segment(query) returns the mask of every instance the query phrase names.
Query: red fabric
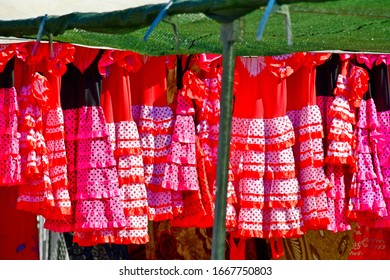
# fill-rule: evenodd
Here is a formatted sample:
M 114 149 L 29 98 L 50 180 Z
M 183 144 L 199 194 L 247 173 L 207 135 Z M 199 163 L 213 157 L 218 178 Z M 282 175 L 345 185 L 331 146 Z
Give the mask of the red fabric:
M 249 72 L 247 68 L 241 58 L 237 56 L 236 61 L 236 65 L 235 69 L 238 74 L 240 81 L 235 92 L 235 96 L 233 112 L 233 116 L 243 118 L 264 118 L 264 114 L 263 97 L 261 89 L 261 85 L 258 81 L 259 77 Z M 261 71 L 260 69 L 266 66 L 259 57 L 258 61 L 252 62 L 259 64 L 254 66 Z M 268 75 L 272 78 L 275 78 L 271 75 Z
M 167 73 L 166 56 L 157 57 L 147 56 L 142 56 L 142 60 L 143 64 L 138 71 L 130 73 L 131 100 L 133 105 L 160 106 L 167 106 L 167 84 L 166 79 Z
M 39 260 L 39 244 L 37 223 L 37 219 L 36 215 L 24 211 L 16 210 L 16 203 L 18 192 L 18 187 L 0 187 L 0 224 L 2 225 L 0 228 L 0 260 Z
M 79 46 L 75 47 L 74 59 L 73 64 L 83 73 L 91 64 L 99 52 L 99 49 L 88 48 Z
M 290 76 L 287 79 L 287 90 L 288 94 L 287 107 L 287 111 L 294 110 L 298 110 L 306 106 L 316 104 L 316 66 L 323 63 L 330 57 L 331 53 L 307 53 L 302 60 L 302 66 L 298 69 Z
M 9 60 L 13 58 L 15 54 L 15 44 L 12 44 L 8 45 L 1 45 L 0 48 L 0 72 L 3 72 L 5 67 Z

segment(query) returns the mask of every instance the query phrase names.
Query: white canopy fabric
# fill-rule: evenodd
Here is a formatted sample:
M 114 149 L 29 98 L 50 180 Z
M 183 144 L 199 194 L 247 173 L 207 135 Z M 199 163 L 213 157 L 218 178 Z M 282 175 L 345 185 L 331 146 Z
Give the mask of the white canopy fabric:
M 170 0 L 108 0 L 110 1 L 102 0 L 41 0 L 37 1 L 31 0 L 0 0 L 0 20 L 13 20 L 33 18 L 45 15 L 45 14 L 59 16 L 75 12 L 94 12 L 98 13 L 105 12 L 109 12 L 142 6 L 152 4 L 157 4 L 168 3 Z

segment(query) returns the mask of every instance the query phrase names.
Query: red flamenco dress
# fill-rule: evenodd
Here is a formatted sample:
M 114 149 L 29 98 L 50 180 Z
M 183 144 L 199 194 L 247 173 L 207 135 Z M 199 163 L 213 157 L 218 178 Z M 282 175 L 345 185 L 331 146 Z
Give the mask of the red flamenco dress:
M 100 73 L 103 77 L 101 103 L 105 116 L 110 137 L 111 145 L 116 159 L 119 179 L 119 184 L 121 191 L 121 198 L 127 223 L 125 228 L 116 230 L 106 231 L 106 235 L 101 237 L 101 243 L 107 242 L 121 244 L 143 244 L 149 241 L 148 228 L 148 205 L 141 146 L 138 130 L 136 124 L 133 119 L 131 109 L 131 97 L 129 73 L 138 70 L 141 65 L 140 55 L 127 51 L 117 51 L 107 50 L 103 55 L 99 62 L 99 69 Z
M 172 109 L 168 106 L 167 93 L 167 74 L 168 70 L 173 64 L 170 57 L 163 56 L 159 57 L 146 56 L 142 55 L 141 58 L 142 66 L 136 71 L 130 73 L 130 81 L 132 108 L 133 117 L 138 129 L 141 145 L 143 159 L 145 182 L 147 193 L 149 212 L 149 220 L 156 221 L 168 220 L 172 219 L 174 211 L 179 211 L 182 206 L 182 200 L 178 192 L 165 189 L 162 187 L 167 161 L 167 157 L 171 143 L 174 124 L 174 117 Z
M 38 215 L 42 215 L 44 218 L 55 217 L 56 213 L 51 209 L 55 206 L 50 177 L 49 154 L 44 137 L 44 117 L 52 107 L 48 103 L 49 97 L 52 93 L 50 84 L 46 78 L 37 72 L 37 62 L 41 61 L 42 57 L 42 53 L 38 52 L 34 55 L 24 55 L 32 53 L 24 50 L 31 50 L 32 44 L 18 46 L 17 51 L 17 58 L 15 62 L 15 83 L 18 93 L 18 102 L 20 110 L 18 128 L 21 135 L 19 143 L 21 159 L 21 163 L 22 183 L 19 187 L 19 193 L 17 203 L 17 209 L 28 211 Z
M 324 167 L 324 161 L 323 140 L 324 134 L 320 109 L 316 104 L 316 66 L 325 62 L 332 55 L 325 53 L 306 53 L 302 61 L 302 66 L 295 72 L 287 78 L 287 113 L 293 125 L 295 133 L 296 143 L 293 147 L 297 173 L 302 201 L 302 216 L 306 230 L 311 230 L 326 229 L 330 221 L 326 191 L 331 187 L 328 180 L 325 175 Z
M 18 208 L 39 213 L 47 219 L 64 219 L 69 218 L 72 213 L 70 197 L 68 189 L 67 168 L 67 157 L 65 148 L 64 133 L 64 121 L 62 109 L 60 106 L 60 86 L 61 76 L 66 72 L 66 64 L 73 60 L 74 47 L 68 44 L 40 44 L 35 53 L 36 54 L 32 54 L 35 42 L 17 45 L 18 60 L 15 68 L 16 76 L 24 75 L 34 71 L 38 71 L 44 75 L 34 81 L 35 89 L 39 89 L 44 92 L 44 98 L 41 99 L 45 104 L 41 109 L 42 135 L 36 142 L 36 146 L 41 148 L 45 153 L 45 174 L 49 179 L 47 181 L 50 186 L 50 191 L 53 198 L 53 204 L 46 209 L 44 208 L 40 209 L 39 205 L 34 206 L 28 199 L 34 196 L 34 190 L 27 187 L 21 187 L 18 200 Z M 15 79 L 16 83 L 23 85 L 26 81 Z M 41 195 L 37 189 L 35 200 Z
M 71 196 L 73 212 L 72 219 L 54 220 L 46 226 L 56 227 L 57 231 L 66 232 L 73 231 L 75 232 L 73 241 L 82 246 L 94 245 L 101 242 L 100 237 L 108 230 L 125 228 L 126 223 L 119 185 L 116 163 L 111 145 L 103 111 L 100 105 L 101 85 L 102 78 L 98 70 L 98 62 L 101 56 L 101 51 L 77 47 L 74 62 L 67 64 L 67 69 L 62 79 L 61 88 L 61 104 L 64 111 L 65 125 L 65 140 L 68 164 L 69 191 Z
M 236 61 L 236 70 L 239 76 L 239 83 L 235 97 L 232 127 L 232 138 L 233 152 L 231 161 L 239 195 L 239 211 L 237 237 L 244 238 L 256 237 L 261 238 L 283 238 L 298 237 L 304 233 L 301 209 L 301 200 L 298 182 L 295 171 L 295 165 L 292 147 L 295 141 L 294 129 L 290 120 L 286 114 L 287 98 L 286 78 L 294 72 L 300 64 L 302 54 L 296 54 L 273 57 L 238 57 Z M 275 253 L 281 253 L 279 247 Z M 273 255 L 277 257 L 281 255 Z
M 350 222 L 348 219 L 348 205 L 350 190 L 353 189 L 356 181 L 357 163 L 355 152 L 357 141 L 354 131 L 354 126 L 356 125 L 355 108 L 359 108 L 362 97 L 368 88 L 368 74 L 363 68 L 353 65 L 348 56 L 343 54 L 336 87 L 334 91 L 335 97 L 328 113 L 332 119 L 327 136 L 328 142 L 327 152 L 325 160 L 326 165 L 326 174 L 333 187 L 328 193 L 329 202 L 329 206 L 332 222 L 328 225 L 328 229 L 334 232 L 344 231 L 351 229 Z
M 0 229 L 0 259 L 4 260 L 39 259 L 37 218 L 34 214 L 23 211 L 16 210 L 16 204 L 18 193 L 18 189 L 21 179 L 21 166 L 19 150 L 18 116 L 19 110 L 17 100 L 17 95 L 13 80 L 15 47 L 14 45 L 1 45 L 0 50 L 0 130 L 0 221 L 2 225 Z
M 182 77 L 178 70 L 178 93 L 176 96 L 176 117 L 174 130 L 170 150 L 167 159 L 167 165 L 163 183 L 163 187 L 178 190 L 182 193 L 183 201 L 183 205 L 180 213 L 176 213 L 171 222 L 171 226 L 182 227 L 208 227 L 212 226 L 212 206 L 211 195 L 205 174 L 204 162 L 202 158 L 202 151 L 196 136 L 194 117 L 195 113 L 194 100 L 201 100 L 204 93 L 204 87 L 203 83 L 195 74 L 198 64 L 193 61 L 194 56 L 189 56 L 185 64 L 189 68 Z M 177 68 L 182 67 L 181 59 L 184 57 L 178 57 Z
M 212 201 L 214 205 L 216 193 L 216 177 L 219 127 L 220 117 L 220 100 L 222 84 L 222 57 L 219 55 L 211 55 L 201 54 L 193 57 L 191 63 L 194 83 L 198 85 L 198 99 L 196 99 L 196 115 L 195 119 L 196 127 L 196 135 L 198 136 L 202 151 L 204 155 L 203 159 L 206 166 L 207 181 L 211 189 Z M 227 194 L 226 225 L 227 231 L 232 231 L 236 229 L 237 225 L 237 216 L 235 206 L 237 202 L 236 190 L 233 183 L 234 179 L 230 165 L 229 167 Z

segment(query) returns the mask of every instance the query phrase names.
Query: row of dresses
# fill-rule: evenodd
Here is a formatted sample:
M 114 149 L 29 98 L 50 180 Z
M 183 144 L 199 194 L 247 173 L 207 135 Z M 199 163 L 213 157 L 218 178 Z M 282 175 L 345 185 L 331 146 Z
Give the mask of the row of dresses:
M 128 51 L 92 49 L 65 44 L 41 44 L 37 49 L 33 43 L 2 46 L 1 111 L 2 148 L 0 166 L 0 186 L 18 186 L 17 208 L 44 216 L 46 228 L 58 232 L 74 232 L 74 241 L 83 246 L 101 243 L 142 244 L 149 241 L 148 221 L 170 220 L 172 227 L 212 227 L 216 187 L 216 172 L 222 74 L 222 56 L 209 54 L 151 57 Z M 340 55 L 328 53 L 295 53 L 286 55 L 263 57 L 237 57 L 236 61 L 226 217 L 226 228 L 233 238 L 288 238 L 301 236 L 308 230 L 326 229 L 334 232 L 348 230 L 352 221 L 375 227 L 388 225 L 389 193 L 387 189 L 387 143 L 382 141 L 388 126 L 380 126 L 389 119 L 376 112 L 377 98 L 390 93 L 374 86 L 377 68 L 386 69 L 390 61 L 387 55 Z

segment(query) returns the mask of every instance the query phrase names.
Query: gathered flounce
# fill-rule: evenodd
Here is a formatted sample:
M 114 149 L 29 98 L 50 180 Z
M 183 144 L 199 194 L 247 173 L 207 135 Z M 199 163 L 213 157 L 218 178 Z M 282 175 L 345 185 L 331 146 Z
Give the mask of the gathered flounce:
M 301 212 L 302 201 L 296 176 L 295 162 L 292 149 L 295 142 L 294 128 L 289 118 L 286 116 L 273 119 L 250 119 L 233 117 L 232 123 L 231 154 L 231 163 L 239 206 L 237 232 L 237 237 L 278 237 L 282 231 L 284 237 L 296 232 L 303 232 Z M 281 223 L 277 222 L 277 217 L 273 214 L 278 211 L 282 213 L 295 213 L 297 223 L 289 230 L 284 231 L 275 227 L 284 223 L 290 223 L 284 220 L 285 216 L 281 216 Z M 261 220 L 257 221 L 257 215 L 261 215 Z M 254 146 L 251 150 L 249 145 Z M 269 226 L 274 223 L 276 226 Z
M 174 127 L 174 119 L 171 107 L 158 107 L 139 105 L 133 105 L 132 108 L 133 117 L 138 129 L 140 141 L 140 146 L 142 150 L 143 165 L 149 210 L 149 220 L 159 221 L 172 219 L 174 209 L 171 190 L 165 190 L 162 186 L 165 169 L 167 164 L 166 160 L 172 140 L 172 135 Z
M 299 183 L 299 192 L 302 200 L 301 207 L 303 221 L 305 230 L 311 230 L 326 229 L 330 222 L 330 218 L 326 192 L 332 187 L 325 174 L 324 167 L 323 134 L 322 117 L 320 109 L 317 105 L 311 105 L 302 108 L 301 110 L 296 110 L 287 112 L 294 128 L 297 141 L 293 149 L 297 171 L 297 176 Z
M 258 209 L 252 208 L 241 208 L 239 213 L 237 235 L 241 237 L 254 238 L 291 238 L 298 237 L 304 234 L 303 227 L 303 222 L 301 216 L 300 209 L 298 208 L 285 209 L 277 208 Z
M 193 107 L 189 96 L 184 96 L 179 93 L 177 100 L 177 107 L 176 112 L 177 114 L 174 126 L 174 130 L 170 147 L 167 157 L 167 162 L 165 167 L 164 178 L 162 184 L 163 189 L 185 191 L 194 191 L 199 189 L 198 178 L 196 167 L 195 135 L 195 123 L 192 115 Z
M 113 50 L 106 50 L 103 54 L 99 61 L 98 65 L 99 73 L 104 77 L 108 75 L 109 68 L 112 64 L 116 63 L 128 72 L 136 72 L 141 68 L 142 64 L 141 55 L 131 51 Z
M 123 205 L 120 200 L 123 194 L 118 181 L 118 172 L 116 166 L 117 162 L 114 157 L 109 131 L 109 127 L 106 126 L 104 115 L 102 108 L 98 106 L 85 107 L 87 106 L 76 109 L 63 110 L 64 124 L 64 140 L 68 164 L 67 165 L 68 185 L 69 197 L 71 201 L 71 215 L 62 219 L 53 219 L 46 221 L 45 227 L 49 229 L 56 229 L 62 231 L 66 231 L 71 230 L 77 233 L 81 231 L 88 234 L 93 231 L 101 232 L 113 228 L 122 228 L 126 226 L 126 222 Z
M 49 109 L 48 95 L 52 93 L 50 86 L 46 78 L 37 73 L 35 73 L 30 84 L 22 87 L 19 91 L 17 98 L 19 107 L 18 124 L 20 134 L 19 143 L 19 153 L 21 157 L 20 161 L 21 163 L 22 184 L 19 188 L 17 204 L 17 209 L 28 211 L 42 216 L 46 218 L 57 215 L 57 211 L 51 211 L 55 205 L 52 189 L 52 184 L 50 176 L 49 158 L 49 154 L 44 137 L 43 126 L 43 118 Z
M 21 136 L 18 130 L 18 120 L 19 110 L 17 100 L 16 92 L 14 88 L 10 88 L 8 89 L 0 89 L 0 162 L 0 186 L 5 186 L 18 185 L 21 181 L 21 160 L 19 144 L 19 140 Z

